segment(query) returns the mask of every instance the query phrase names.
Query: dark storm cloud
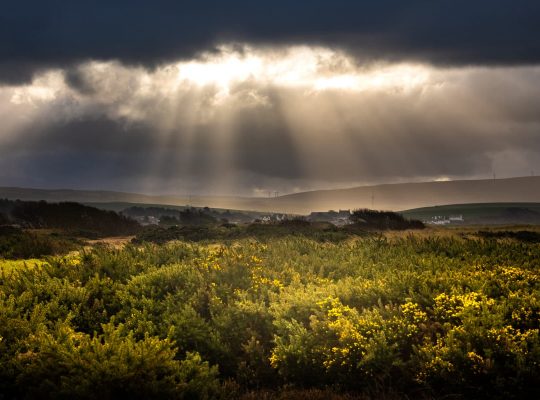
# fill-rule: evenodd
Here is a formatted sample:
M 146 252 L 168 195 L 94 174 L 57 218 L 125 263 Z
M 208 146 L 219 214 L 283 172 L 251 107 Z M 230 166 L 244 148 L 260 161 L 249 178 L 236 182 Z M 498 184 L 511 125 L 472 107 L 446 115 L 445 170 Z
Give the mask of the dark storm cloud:
M 87 115 L 79 119 L 68 121 L 41 121 L 26 128 L 10 141 L 2 143 L 0 168 L 15 167 L 26 174 L 26 179 L 32 181 L 36 179 L 51 183 L 64 181 L 64 185 L 69 185 L 79 179 L 91 185 L 95 183 L 128 180 L 142 180 L 145 176 L 152 175 L 153 179 L 171 180 L 188 176 L 192 180 L 201 179 L 201 186 L 206 185 L 210 177 L 241 171 L 250 171 L 255 174 L 280 178 L 299 177 L 300 173 L 297 156 L 291 143 L 290 132 L 278 114 L 262 110 L 256 113 L 247 113 L 238 116 L 238 121 L 235 127 L 235 154 L 229 171 L 224 171 L 220 156 L 226 150 L 217 145 L 217 126 L 203 125 L 195 127 L 178 127 L 174 132 L 163 132 L 145 123 L 128 123 L 103 116 Z M 193 129 L 193 139 L 188 145 L 183 129 Z
M 145 177 L 152 176 L 162 191 L 168 181 L 182 175 L 182 168 L 195 179 L 201 172 L 195 168 L 188 170 L 184 162 L 187 156 L 183 149 L 182 137 L 181 133 L 171 137 L 159 138 L 154 128 L 144 123 L 136 123 L 114 120 L 104 116 L 86 115 L 79 119 L 68 121 L 57 120 L 53 121 L 42 120 L 34 125 L 27 127 L 12 140 L 2 143 L 0 162 L 0 170 L 4 171 L 0 176 L 3 185 L 62 187 L 78 188 L 83 187 L 133 190 L 136 186 L 140 189 Z M 205 166 L 204 152 L 194 152 L 196 159 L 187 161 Z
M 259 94 L 267 100 L 267 104 L 233 111 L 232 124 L 225 133 L 218 114 L 193 122 L 176 121 L 173 129 L 163 130 L 150 114 L 146 120 L 137 122 L 111 117 L 94 109 L 71 120 L 50 118 L 64 105 L 58 102 L 31 125 L 23 128 L 9 140 L 5 139 L 1 146 L 0 170 L 13 172 L 0 178 L 4 185 L 14 182 L 24 186 L 89 187 L 141 191 L 142 183 L 150 179 L 154 191 L 161 192 L 179 188 L 195 193 L 207 191 L 214 181 L 233 176 L 236 181 L 229 185 L 227 194 L 248 192 L 252 188 L 274 187 L 285 193 L 296 187 L 347 185 L 356 182 L 380 182 L 440 176 L 490 176 L 493 168 L 493 154 L 511 152 L 506 162 L 497 166 L 499 175 L 515 172 L 512 168 L 526 168 L 521 173 L 540 168 L 540 116 L 527 109 L 540 99 L 539 88 L 515 94 L 512 90 L 538 78 L 539 71 L 519 70 L 511 75 L 492 70 L 484 80 L 473 79 L 475 72 L 464 73 L 465 77 L 442 89 L 435 87 L 399 94 L 375 92 L 324 92 L 310 96 L 293 88 L 258 88 Z M 173 101 L 174 106 L 170 111 L 162 102 L 157 120 L 193 102 L 193 96 L 180 97 L 180 102 Z M 230 95 L 234 98 L 236 91 L 246 89 L 232 87 Z M 101 94 L 92 92 L 99 101 Z M 496 96 L 501 90 L 507 96 Z
M 57 121 L 41 121 L 27 128 L 11 141 L 4 142 L 2 156 L 9 156 L 12 164 L 15 159 L 19 161 L 13 165 L 19 167 L 33 175 L 62 177 L 79 176 L 83 179 L 93 173 L 105 172 L 127 176 L 133 174 L 140 175 L 142 170 L 146 167 L 144 163 L 146 152 L 154 147 L 154 142 L 149 130 L 146 126 L 139 124 L 132 124 L 128 127 L 123 123 L 103 117 L 87 116 L 86 118 L 67 122 Z
M 80 64 L 63 71 L 51 71 L 36 76 L 32 84 L 15 87 L 0 87 L 0 185 L 118 189 L 130 191 L 231 194 L 252 194 L 278 190 L 282 193 L 303 189 L 352 186 L 357 184 L 428 179 L 486 177 L 496 170 L 497 176 L 528 175 L 531 170 L 540 170 L 540 66 L 446 68 L 409 64 L 359 66 L 351 63 L 348 55 L 322 48 L 258 49 L 246 47 L 172 65 L 165 65 L 152 72 L 117 62 Z
M 198 52 L 210 50 L 219 43 L 236 42 L 273 45 L 306 44 L 343 47 L 356 55 L 361 62 L 373 59 L 394 60 L 415 60 L 438 64 L 530 64 L 540 62 L 540 3 L 536 0 L 507 0 L 473 1 L 468 0 L 436 1 L 419 0 L 415 1 L 391 0 L 365 1 L 238 1 L 90 1 L 8 1 L 0 11 L 0 82 L 17 83 L 29 79 L 34 71 L 53 66 L 63 67 L 92 59 L 103 60 L 116 59 L 124 63 L 152 66 L 166 61 L 192 57 Z M 74 75 L 71 83 L 79 83 Z

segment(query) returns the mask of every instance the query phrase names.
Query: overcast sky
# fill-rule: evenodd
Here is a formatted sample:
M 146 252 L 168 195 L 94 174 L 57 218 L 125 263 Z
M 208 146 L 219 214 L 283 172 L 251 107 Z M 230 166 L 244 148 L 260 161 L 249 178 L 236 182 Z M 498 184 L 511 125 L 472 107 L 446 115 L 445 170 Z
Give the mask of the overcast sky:
M 105 189 L 152 193 L 255 195 L 388 182 L 459 179 L 529 175 L 540 171 L 540 2 L 536 0 L 422 1 L 151 1 L 20 1 L 9 1 L 0 8 L 0 186 Z

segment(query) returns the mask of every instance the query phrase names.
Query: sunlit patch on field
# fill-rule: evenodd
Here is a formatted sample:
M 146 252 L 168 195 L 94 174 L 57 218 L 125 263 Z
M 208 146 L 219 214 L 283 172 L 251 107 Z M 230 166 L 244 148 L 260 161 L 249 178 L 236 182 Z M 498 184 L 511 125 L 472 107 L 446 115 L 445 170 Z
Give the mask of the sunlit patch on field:
M 25 269 L 38 268 L 48 263 L 46 261 L 39 259 L 28 259 L 10 260 L 0 259 L 0 271 L 7 272 L 19 269 Z

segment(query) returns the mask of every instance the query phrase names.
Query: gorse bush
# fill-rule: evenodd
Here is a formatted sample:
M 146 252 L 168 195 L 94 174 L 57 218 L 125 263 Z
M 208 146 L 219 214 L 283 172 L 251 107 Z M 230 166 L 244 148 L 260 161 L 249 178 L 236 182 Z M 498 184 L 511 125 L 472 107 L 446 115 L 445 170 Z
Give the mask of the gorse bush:
M 260 240 L 240 239 L 226 244 L 210 242 L 126 245 L 122 250 L 100 247 L 71 256 L 50 258 L 43 264 L 2 267 L 0 285 L 0 392 L 4 398 L 196 398 L 255 397 L 257 392 L 264 398 L 321 398 L 338 391 L 343 397 L 386 398 L 412 397 L 517 398 L 540 395 L 540 245 L 505 241 L 407 237 L 393 240 L 382 237 L 351 238 L 337 242 L 321 241 L 299 236 Z M 286 388 L 282 395 L 270 394 L 278 387 Z
M 59 323 L 52 332 L 41 332 L 28 340 L 25 349 L 13 364 L 17 373 L 17 383 L 20 388 L 25 388 L 25 396 L 40 398 L 103 398 L 107 399 L 126 398 L 181 398 L 191 396 L 206 398 L 213 393 L 217 393 L 218 383 L 216 379 L 217 369 L 202 361 L 197 353 L 187 353 L 184 359 L 179 361 L 175 359 L 177 354 L 170 341 L 147 336 L 140 340 L 134 340 L 132 333 L 123 332 L 122 326 L 104 325 L 104 334 L 91 336 L 76 331 L 67 324 Z
M 0 227 L 0 258 L 11 259 L 25 259 L 65 253 L 71 250 L 75 250 L 81 246 L 81 241 L 70 237 L 70 238 L 55 233 L 31 232 L 8 226 Z

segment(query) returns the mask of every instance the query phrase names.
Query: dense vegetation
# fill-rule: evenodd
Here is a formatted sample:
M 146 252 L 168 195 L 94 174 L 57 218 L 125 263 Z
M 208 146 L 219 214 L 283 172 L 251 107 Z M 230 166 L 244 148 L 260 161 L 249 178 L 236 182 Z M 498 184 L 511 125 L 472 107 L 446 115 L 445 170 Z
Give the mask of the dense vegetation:
M 421 221 L 413 219 L 407 219 L 401 214 L 389 211 L 384 211 L 365 209 L 357 209 L 351 214 L 350 219 L 353 224 L 365 228 L 363 229 L 388 230 L 423 229 L 425 226 Z
M 504 239 L 502 238 L 511 239 L 515 239 L 521 241 L 533 243 L 540 243 L 540 232 L 533 231 L 527 230 L 521 230 L 515 231 L 507 230 L 485 231 L 480 230 L 477 234 L 482 237 L 487 238 L 493 238 Z
M 56 232 L 30 231 L 10 226 L 0 226 L 0 259 L 18 259 L 37 258 L 49 255 L 63 254 L 81 247 L 82 243 L 80 240 L 71 236 Z
M 246 223 L 250 222 L 262 213 L 211 209 L 207 207 L 198 208 L 194 207 L 179 207 L 171 208 L 167 206 L 152 206 L 148 207 L 138 206 L 132 206 L 123 209 L 121 214 L 132 217 L 147 217 L 151 216 L 158 219 L 166 225 L 206 225 L 218 222 L 227 221 L 232 221 Z
M 135 234 L 140 228 L 139 224 L 135 221 L 111 211 L 106 211 L 72 202 L 50 203 L 43 201 L 0 200 L 0 224 L 16 224 L 28 228 L 49 228 L 65 230 L 75 235 L 89 237 L 97 237 Z
M 424 229 L 422 221 L 406 219 L 399 214 L 393 212 L 369 210 L 355 210 L 351 216 L 351 224 L 338 227 L 329 222 L 312 222 L 300 217 L 264 223 L 256 222 L 238 225 L 208 220 L 200 217 L 198 212 L 190 212 L 197 223 L 182 222 L 173 217 L 162 217 L 164 223 L 159 226 L 148 226 L 141 230 L 133 241 L 137 243 L 148 242 L 163 243 L 173 240 L 195 241 L 208 240 L 230 240 L 254 237 L 268 239 L 274 237 L 282 237 L 288 235 L 307 237 L 317 240 L 336 242 L 355 236 L 365 236 L 372 235 L 374 231 L 418 229 Z
M 168 226 L 147 226 L 138 233 L 132 242 L 137 243 L 151 242 L 161 244 L 174 240 L 192 241 L 196 242 L 208 240 L 219 241 L 226 241 L 256 237 L 260 239 L 265 239 L 283 237 L 289 235 L 307 237 L 321 241 L 340 241 L 358 235 L 364 235 L 368 233 L 360 229 L 353 229 L 347 230 L 341 229 L 329 223 L 312 223 L 298 219 L 269 223 L 255 223 L 238 225 L 225 223 L 202 226 L 202 225 Z
M 179 225 L 198 226 L 213 225 L 217 223 L 217 220 L 210 212 L 203 209 L 193 209 L 189 208 L 185 210 L 179 211 L 177 216 L 162 216 L 160 220 L 160 225 Z
M 9 398 L 238 398 L 329 398 L 332 391 L 343 398 L 451 397 L 456 398 L 518 398 L 539 396 L 540 368 L 540 245 L 523 242 L 411 236 L 391 239 L 375 236 L 330 242 L 301 236 L 268 237 L 263 240 L 245 239 L 221 242 L 172 242 L 164 245 L 140 244 L 118 249 L 100 247 L 72 256 L 51 258 L 43 265 L 3 265 L 0 283 L 0 397 Z

